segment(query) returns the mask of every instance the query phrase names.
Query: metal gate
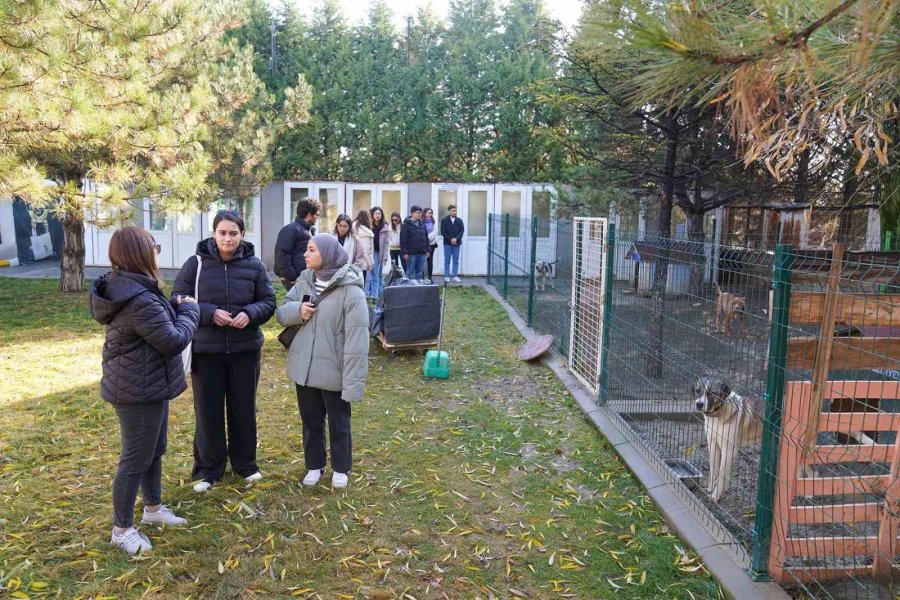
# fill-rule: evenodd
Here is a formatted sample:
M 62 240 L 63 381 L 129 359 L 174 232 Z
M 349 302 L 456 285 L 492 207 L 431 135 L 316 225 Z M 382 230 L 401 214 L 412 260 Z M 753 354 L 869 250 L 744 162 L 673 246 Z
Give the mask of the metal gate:
M 601 373 L 601 353 L 604 306 L 604 248 L 607 226 L 607 218 L 581 217 L 573 219 L 573 255 L 569 367 L 584 385 L 595 394 L 599 394 Z

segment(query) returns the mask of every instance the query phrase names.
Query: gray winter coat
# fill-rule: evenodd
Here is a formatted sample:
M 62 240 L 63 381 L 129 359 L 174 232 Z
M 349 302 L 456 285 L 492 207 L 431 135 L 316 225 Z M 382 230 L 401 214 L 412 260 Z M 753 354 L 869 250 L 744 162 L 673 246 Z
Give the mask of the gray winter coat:
M 301 299 L 305 295 L 316 298 L 314 270 L 307 269 L 300 276 L 296 284 L 288 293 L 284 302 L 277 310 L 277 320 L 283 326 L 301 325 L 293 341 L 287 357 L 287 373 L 290 379 L 300 385 L 331 391 L 340 391 L 345 402 L 362 400 L 368 367 L 369 338 L 368 323 L 368 308 L 363 287 L 363 276 L 356 266 L 346 265 L 336 272 L 329 285 L 339 286 L 323 298 L 312 318 L 304 324 L 300 318 Z

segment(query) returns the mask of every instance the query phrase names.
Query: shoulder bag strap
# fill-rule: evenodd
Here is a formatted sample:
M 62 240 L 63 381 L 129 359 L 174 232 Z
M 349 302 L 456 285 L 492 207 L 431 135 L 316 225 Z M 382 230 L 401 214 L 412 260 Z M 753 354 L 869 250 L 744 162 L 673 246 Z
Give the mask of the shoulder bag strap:
M 197 270 L 195 280 L 195 290 L 194 299 L 199 303 L 199 287 L 200 273 L 202 266 L 202 259 L 200 255 L 196 255 L 197 263 Z

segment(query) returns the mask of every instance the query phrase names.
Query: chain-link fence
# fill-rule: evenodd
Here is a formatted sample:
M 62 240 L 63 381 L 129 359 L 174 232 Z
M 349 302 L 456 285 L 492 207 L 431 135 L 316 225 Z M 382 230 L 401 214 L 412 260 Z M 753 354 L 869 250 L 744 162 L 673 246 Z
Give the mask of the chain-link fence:
M 892 597 L 894 556 L 900 531 L 900 455 L 898 394 L 900 383 L 900 252 L 795 251 L 787 244 L 771 250 L 721 245 L 711 241 L 672 240 L 610 229 L 600 251 L 594 244 L 597 225 L 586 219 L 556 223 L 569 233 L 568 243 L 554 245 L 556 253 L 541 260 L 569 259 L 568 286 L 557 272 L 546 294 L 536 292 L 537 252 L 521 252 L 516 260 L 507 260 L 504 217 L 493 216 L 491 281 L 536 329 L 557 336 L 557 347 L 606 411 L 672 482 L 711 530 L 757 576 L 769 575 L 803 595 L 844 600 Z M 550 312 L 553 320 L 536 318 Z M 599 382 L 591 375 L 599 368 Z
M 529 325 L 555 336 L 555 346 L 558 351 L 568 354 L 570 326 L 570 311 L 573 262 L 572 257 L 572 220 L 544 220 L 537 218 L 513 218 L 509 215 L 491 214 L 489 218 L 489 244 L 488 283 L 494 285 L 503 296 L 527 321 Z

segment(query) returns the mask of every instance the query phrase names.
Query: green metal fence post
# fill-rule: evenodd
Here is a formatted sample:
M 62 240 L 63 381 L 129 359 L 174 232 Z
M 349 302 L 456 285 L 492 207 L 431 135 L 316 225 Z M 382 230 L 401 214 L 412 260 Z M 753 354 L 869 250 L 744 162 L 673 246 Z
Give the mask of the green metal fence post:
M 754 580 L 768 580 L 768 564 L 770 552 L 779 448 L 782 425 L 782 414 L 785 388 L 790 297 L 791 293 L 791 268 L 794 258 L 793 248 L 789 245 L 777 245 L 776 249 L 774 274 L 772 286 L 774 293 L 770 330 L 767 379 L 765 398 L 765 415 L 758 480 L 758 486 L 750 574 Z
M 533 216 L 531 226 L 531 244 L 529 276 L 529 290 L 527 314 L 527 323 L 530 328 L 533 324 L 534 316 L 535 292 L 535 271 L 537 244 L 538 216 Z
M 604 278 L 604 290 L 600 360 L 599 404 L 603 405 L 608 402 L 608 379 L 606 375 L 607 371 L 608 355 L 610 339 L 610 328 L 612 308 L 612 295 L 614 279 L 615 247 L 615 224 L 611 223 L 608 225 L 606 249 L 606 260 Z
M 505 236 L 504 251 L 504 273 L 503 296 L 505 300 L 508 298 L 508 285 L 509 263 L 509 249 L 510 227 L 510 214 L 508 213 L 504 215 L 504 232 Z
M 493 252 L 493 218 L 494 214 L 490 213 L 488 215 L 488 249 L 487 253 L 488 257 L 487 272 L 487 283 L 492 284 L 491 276 L 492 274 Z

